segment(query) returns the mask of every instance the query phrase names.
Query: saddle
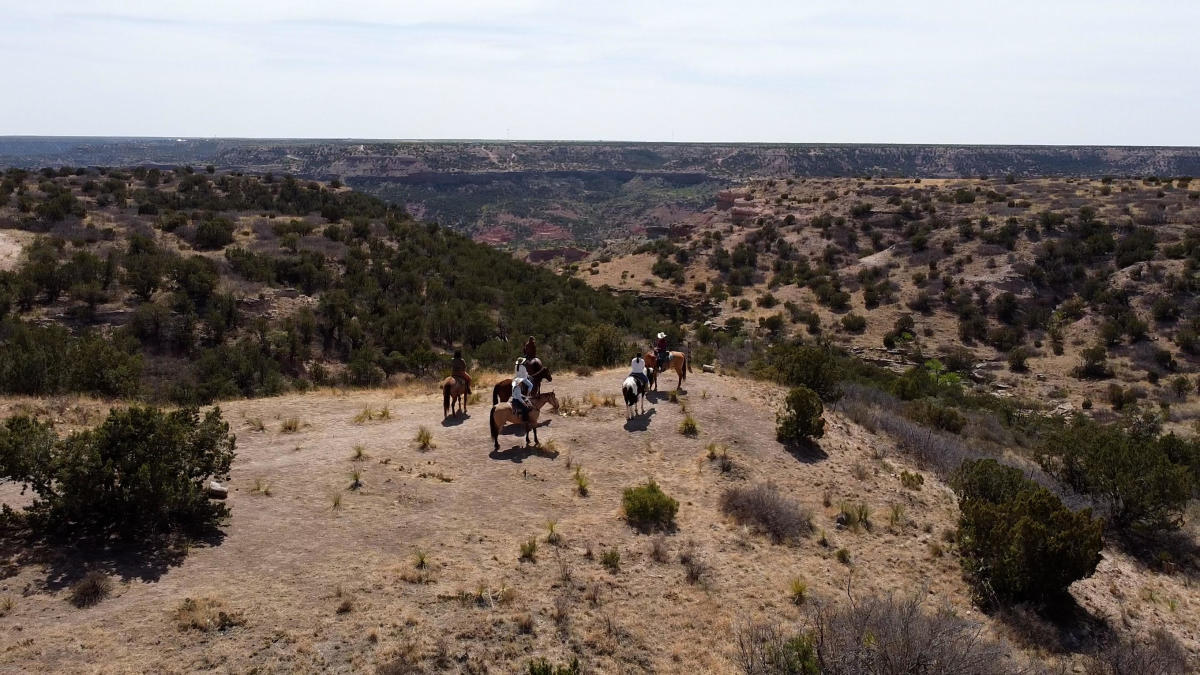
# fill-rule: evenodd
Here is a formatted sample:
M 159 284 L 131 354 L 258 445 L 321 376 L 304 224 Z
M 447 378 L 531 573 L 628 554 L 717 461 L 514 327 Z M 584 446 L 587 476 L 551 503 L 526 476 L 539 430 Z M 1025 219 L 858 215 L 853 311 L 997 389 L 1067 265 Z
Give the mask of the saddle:
M 667 369 L 670 363 L 670 352 L 665 350 L 663 351 L 656 351 L 656 359 L 655 370 L 660 372 Z

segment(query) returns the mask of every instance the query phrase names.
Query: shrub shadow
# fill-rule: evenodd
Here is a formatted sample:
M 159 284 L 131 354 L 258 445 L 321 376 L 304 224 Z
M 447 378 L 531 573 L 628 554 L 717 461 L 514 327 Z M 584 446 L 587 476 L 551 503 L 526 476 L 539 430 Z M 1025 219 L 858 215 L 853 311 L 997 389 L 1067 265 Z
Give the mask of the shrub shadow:
M 813 464 L 828 459 L 829 455 L 821 447 L 817 441 L 812 440 L 798 442 L 786 443 L 783 444 L 784 449 L 796 459 L 802 463 L 809 464 Z
M 96 534 L 69 536 L 59 534 L 41 535 L 29 530 L 5 533 L 0 538 L 0 554 L 8 570 L 34 564 L 45 570 L 45 587 L 52 592 L 69 587 L 90 571 L 98 571 L 125 581 L 136 580 L 147 582 L 156 582 L 172 568 L 182 564 L 192 546 L 220 546 L 226 535 L 218 527 L 210 527 L 190 534 L 166 534 L 124 539 L 111 535 Z

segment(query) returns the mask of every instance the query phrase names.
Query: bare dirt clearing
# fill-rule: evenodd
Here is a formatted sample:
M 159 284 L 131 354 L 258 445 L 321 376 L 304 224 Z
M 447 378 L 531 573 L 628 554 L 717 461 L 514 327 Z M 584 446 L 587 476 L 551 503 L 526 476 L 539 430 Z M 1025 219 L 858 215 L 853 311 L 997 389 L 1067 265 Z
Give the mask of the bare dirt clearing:
M 541 428 L 542 450 L 524 449 L 517 435 L 501 436 L 501 453 L 490 454 L 486 403 L 473 404 L 468 418 L 440 424 L 440 397 L 375 390 L 335 394 L 325 392 L 227 403 L 221 406 L 239 438 L 229 497 L 233 515 L 219 544 L 198 543 L 174 563 L 133 568 L 102 558 L 94 565 L 118 575 L 113 596 L 86 610 L 69 605 L 67 585 L 85 566 L 51 557 L 35 561 L 10 550 L 0 594 L 14 601 L 0 623 L 0 667 L 7 671 L 361 671 L 397 661 L 430 670 L 516 672 L 538 655 L 562 662 L 575 655 L 593 672 L 733 672 L 731 627 L 754 616 L 794 622 L 802 615 L 787 594 L 793 576 L 807 581 L 812 597 L 841 602 L 849 582 L 853 594 L 919 592 L 974 619 L 988 620 L 972 607 L 954 555 L 933 552 L 957 514 L 952 493 L 929 474 L 921 491 L 903 490 L 897 474 L 915 468 L 885 437 L 873 435 L 832 412 L 820 452 L 796 457 L 774 440 L 774 411 L 783 391 L 760 382 L 696 373 L 688 377 L 685 404 L 700 426 L 697 438 L 677 433 L 684 412 L 663 393 L 641 418 L 627 424 L 622 406 L 605 406 L 603 396 L 619 397 L 620 370 L 580 377 L 563 374 L 552 383 L 564 409 Z M 1194 649 L 1196 596 L 1173 577 L 1155 578 L 1148 601 L 1146 572 L 1107 551 L 1100 571 L 1075 594 L 1101 617 L 1130 622 L 1134 630 L 1164 625 Z M 815 534 L 794 545 L 778 544 L 721 516 L 717 502 L 724 488 L 769 480 L 814 511 Z M 651 536 L 637 534 L 620 517 L 621 491 L 652 477 L 680 503 L 677 530 L 666 537 L 666 562 L 651 559 Z M 180 628 L 187 598 L 220 605 L 230 622 L 222 629 Z M 843 499 L 868 504 L 873 525 L 857 532 L 837 529 L 834 518 Z M 691 548 L 703 563 L 699 582 L 690 584 L 678 554 Z M 1119 611 L 1136 606 L 1138 611 L 1110 616 L 1109 583 L 1124 589 Z M 414 439 L 421 424 L 432 430 L 434 448 L 420 452 Z M 728 470 L 706 456 L 713 443 L 728 447 Z M 536 561 L 519 561 L 520 544 L 537 538 Z M 573 477 L 578 467 L 589 480 L 588 495 L 580 497 Z M 600 564 L 603 552 L 619 551 L 617 572 Z M 549 520 L 563 541 L 547 543 Z M 847 566 L 834 555 L 840 547 L 851 555 Z M 7 487 L 0 497 L 12 504 L 17 496 Z M 295 419 L 298 432 L 280 430 Z

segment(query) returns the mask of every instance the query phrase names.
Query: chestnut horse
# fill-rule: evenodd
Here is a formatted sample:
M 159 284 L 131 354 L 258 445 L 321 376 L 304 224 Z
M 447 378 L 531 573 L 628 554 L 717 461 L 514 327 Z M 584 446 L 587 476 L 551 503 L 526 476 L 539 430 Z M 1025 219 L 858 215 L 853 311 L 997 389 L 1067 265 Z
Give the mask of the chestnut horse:
M 507 424 L 524 424 L 522 418 L 512 407 L 511 401 L 506 404 L 494 405 L 489 416 L 490 430 L 494 443 L 494 449 L 499 450 L 498 434 Z M 531 407 L 529 414 L 529 424 L 525 426 L 525 444 L 529 446 L 529 434 L 532 429 L 535 445 L 540 445 L 537 436 L 538 417 L 541 409 L 546 403 L 550 403 L 556 412 L 560 406 L 554 392 L 547 392 L 530 397 Z
M 660 369 L 657 364 L 657 356 L 654 351 L 649 351 L 644 354 L 644 360 L 647 367 L 647 372 L 652 390 L 658 390 L 657 377 L 660 372 L 664 372 L 669 368 L 676 371 L 678 378 L 675 390 L 679 390 L 686 377 L 686 373 L 691 371 L 691 364 L 686 354 L 682 352 L 673 351 L 669 352 L 669 361 Z
M 467 397 L 466 392 L 467 388 L 465 382 L 455 377 L 448 377 L 440 383 L 443 394 L 444 408 L 444 418 L 452 414 L 466 414 L 466 407 Z M 454 413 L 455 405 L 459 406 L 458 412 Z
M 511 398 L 512 382 L 512 378 L 500 381 L 493 387 L 493 405 L 497 405 L 502 402 L 506 402 Z M 529 377 L 533 385 L 532 394 L 535 395 L 540 392 L 540 385 L 542 381 L 551 382 L 553 381 L 552 375 L 549 369 L 543 366 L 540 370 L 533 374 Z

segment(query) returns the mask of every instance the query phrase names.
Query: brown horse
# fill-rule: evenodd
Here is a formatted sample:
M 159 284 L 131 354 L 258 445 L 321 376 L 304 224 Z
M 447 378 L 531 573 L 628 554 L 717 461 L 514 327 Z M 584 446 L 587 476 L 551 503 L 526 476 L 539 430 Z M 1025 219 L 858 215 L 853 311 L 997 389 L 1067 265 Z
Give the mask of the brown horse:
M 491 436 L 494 442 L 494 449 L 499 450 L 498 436 L 501 430 L 508 424 L 524 424 L 522 418 L 512 407 L 511 402 L 501 405 L 494 405 L 489 416 Z M 525 445 L 529 446 L 529 434 L 532 429 L 535 445 L 540 445 L 537 436 L 538 417 L 541 409 L 546 403 L 550 403 L 556 412 L 560 406 L 554 392 L 547 392 L 531 397 L 531 410 L 529 414 L 529 424 L 525 426 Z
M 512 378 L 499 381 L 493 388 L 493 405 L 508 401 L 511 397 L 512 385 Z M 530 375 L 530 379 L 533 385 L 532 394 L 535 395 L 540 392 L 540 386 L 542 381 L 551 382 L 553 381 L 552 375 L 549 369 L 543 366 L 539 371 Z
M 673 370 L 679 375 L 675 389 L 679 390 L 686 377 L 686 373 L 691 371 L 691 363 L 686 354 L 682 352 L 673 351 L 669 352 L 669 361 L 660 369 L 657 364 L 657 357 L 654 351 L 649 351 L 644 354 L 644 358 L 650 383 L 651 389 L 658 390 L 657 377 L 660 372 L 665 372 L 668 368 Z
M 451 414 L 466 414 L 467 390 L 465 382 L 455 377 L 448 377 L 441 382 L 441 388 L 443 393 L 444 411 L 444 419 Z M 457 413 L 453 412 L 456 404 L 459 408 Z

